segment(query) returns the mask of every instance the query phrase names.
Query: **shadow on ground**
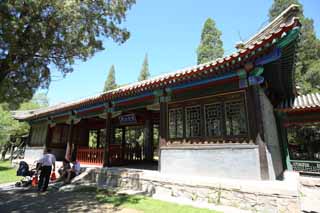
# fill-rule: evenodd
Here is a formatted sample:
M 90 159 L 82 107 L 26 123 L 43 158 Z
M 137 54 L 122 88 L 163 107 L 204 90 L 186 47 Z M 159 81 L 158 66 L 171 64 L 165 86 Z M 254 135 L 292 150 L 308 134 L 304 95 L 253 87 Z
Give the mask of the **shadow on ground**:
M 0 171 L 4 171 L 12 169 L 13 168 L 0 166 Z
M 101 206 L 96 197 L 96 193 L 92 191 L 86 192 L 74 193 L 76 192 L 61 192 L 53 190 L 50 191 L 45 194 L 37 193 L 36 189 L 32 188 L 26 190 L 22 190 L 0 191 L 0 213 L 11 212 L 102 212 Z

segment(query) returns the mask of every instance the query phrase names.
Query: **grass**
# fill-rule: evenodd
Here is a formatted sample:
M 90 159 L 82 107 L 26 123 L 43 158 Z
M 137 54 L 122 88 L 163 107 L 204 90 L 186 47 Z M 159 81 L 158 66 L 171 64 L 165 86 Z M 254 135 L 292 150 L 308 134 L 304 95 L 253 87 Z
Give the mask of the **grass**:
M 153 199 L 149 197 L 138 195 L 116 195 L 109 192 L 103 191 L 97 192 L 97 198 L 99 202 L 111 204 L 115 207 L 134 209 L 139 210 L 145 213 L 168 213 L 172 212 L 177 213 L 217 213 L 219 212 L 207 209 L 196 208 L 191 206 L 175 204 L 173 203 L 157 200 Z
M 9 161 L 0 161 L 0 184 L 5 183 L 11 182 L 15 182 L 21 180 L 21 177 L 16 176 L 16 169 L 11 167 L 11 162 Z

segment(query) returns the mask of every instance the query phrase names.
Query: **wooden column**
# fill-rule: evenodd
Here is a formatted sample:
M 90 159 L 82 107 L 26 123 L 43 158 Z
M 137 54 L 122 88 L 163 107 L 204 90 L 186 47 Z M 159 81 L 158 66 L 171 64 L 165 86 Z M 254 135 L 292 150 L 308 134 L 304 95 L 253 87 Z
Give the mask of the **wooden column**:
M 150 161 L 154 160 L 153 159 L 153 126 L 151 117 L 151 113 L 149 113 L 145 121 L 144 130 L 144 148 L 145 160 Z
M 260 165 L 260 169 L 261 179 L 263 180 L 267 180 L 269 179 L 269 175 L 268 162 L 266 150 L 266 145 L 264 141 L 263 121 L 262 117 L 261 104 L 259 90 L 259 86 L 253 86 L 249 89 L 253 91 L 251 91 L 253 102 L 254 112 L 255 116 L 254 117 L 255 122 L 254 120 L 255 125 L 254 130 L 256 133 L 254 136 L 256 137 L 255 141 L 258 146 L 259 154 Z
M 111 121 L 112 117 L 110 110 L 110 103 L 109 103 L 107 108 L 106 119 L 106 135 L 105 140 L 104 153 L 104 157 L 103 166 L 105 167 L 109 167 L 110 165 L 110 161 L 109 157 L 110 155 L 109 151 L 109 146 L 111 141 L 112 133 Z
M 72 160 L 76 158 L 76 154 L 73 145 L 73 136 L 74 122 L 72 118 L 69 126 L 68 135 L 68 142 L 67 142 L 69 147 L 69 151 L 68 156 L 70 156 L 70 160 Z
M 50 135 L 51 137 L 50 132 L 51 134 L 50 128 L 50 124 L 47 124 L 47 135 L 46 136 L 45 147 L 48 148 L 50 143 L 50 138 L 51 140 Z
M 158 166 L 158 170 L 161 171 L 161 150 L 166 144 L 168 136 L 168 108 L 167 97 L 166 95 L 162 95 L 164 96 L 160 97 L 160 117 L 159 134 L 160 138 L 159 143 L 159 157 Z
M 121 140 L 122 148 L 122 159 L 125 160 L 126 160 L 125 157 L 127 153 L 125 153 L 126 151 L 126 146 L 125 148 L 126 143 L 125 138 L 125 134 L 126 128 L 124 127 L 122 127 L 122 140 L 121 138 L 122 142 Z
M 31 145 L 32 135 L 33 129 L 32 124 L 29 124 L 30 126 L 28 138 L 27 145 L 30 146 Z
M 283 127 L 283 123 L 285 118 L 285 114 L 280 112 L 276 112 L 275 115 L 276 115 L 276 119 L 277 127 L 279 138 L 279 143 L 280 143 L 282 159 L 283 163 L 283 167 L 288 170 L 291 171 L 293 170 L 292 165 L 290 160 L 290 156 L 289 152 L 287 134 L 287 128 L 285 128 Z

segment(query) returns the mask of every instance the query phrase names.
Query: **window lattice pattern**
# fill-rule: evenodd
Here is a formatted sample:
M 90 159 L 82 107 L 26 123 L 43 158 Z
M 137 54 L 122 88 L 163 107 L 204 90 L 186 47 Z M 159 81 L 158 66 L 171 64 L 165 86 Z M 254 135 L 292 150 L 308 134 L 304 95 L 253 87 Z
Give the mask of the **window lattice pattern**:
M 205 105 L 205 133 L 207 137 L 214 137 L 221 136 L 222 134 L 222 113 L 221 104 L 217 103 L 215 104 Z
M 234 101 L 226 102 L 225 105 L 226 127 L 226 134 L 230 136 L 234 136 L 246 134 L 247 132 L 246 113 L 245 114 L 244 104 L 242 100 L 236 100 L 238 101 Z
M 183 115 L 182 117 L 183 112 L 182 108 L 177 108 L 175 109 L 170 109 L 169 112 L 169 137 L 172 138 L 182 138 L 183 136 Z
M 201 126 L 201 110 L 200 106 L 195 106 L 193 107 L 187 107 L 186 110 L 186 137 L 197 137 L 201 136 L 201 130 L 200 132 Z

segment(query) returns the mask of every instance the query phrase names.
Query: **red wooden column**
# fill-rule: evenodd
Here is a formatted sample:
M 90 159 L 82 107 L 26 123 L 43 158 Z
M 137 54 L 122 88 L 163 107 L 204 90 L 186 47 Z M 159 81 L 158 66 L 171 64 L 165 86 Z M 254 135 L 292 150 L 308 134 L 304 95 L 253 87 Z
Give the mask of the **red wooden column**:
M 168 136 L 168 96 L 165 94 L 163 94 L 160 98 L 160 116 L 159 135 L 159 139 L 160 137 L 159 144 L 159 156 L 158 167 L 158 171 L 161 171 L 161 150 L 166 144 Z
M 109 147 L 111 138 L 112 136 L 112 132 L 111 121 L 112 117 L 111 112 L 111 104 L 109 103 L 107 104 L 106 113 L 106 135 L 105 139 L 104 154 L 103 167 L 109 167 L 110 165 L 110 158 L 109 160 L 110 152 L 109 154 L 110 150 Z
M 68 131 L 68 143 L 67 141 L 69 148 L 69 153 L 67 153 L 70 158 L 69 160 L 72 160 L 77 156 L 73 154 L 75 150 L 73 149 L 76 147 L 73 147 L 73 137 L 74 123 L 73 119 L 71 119 Z

